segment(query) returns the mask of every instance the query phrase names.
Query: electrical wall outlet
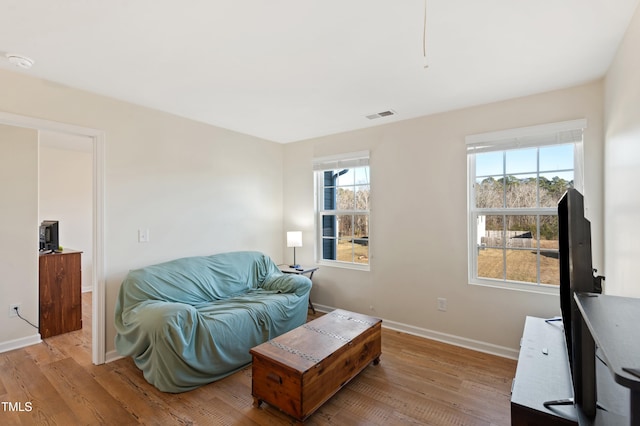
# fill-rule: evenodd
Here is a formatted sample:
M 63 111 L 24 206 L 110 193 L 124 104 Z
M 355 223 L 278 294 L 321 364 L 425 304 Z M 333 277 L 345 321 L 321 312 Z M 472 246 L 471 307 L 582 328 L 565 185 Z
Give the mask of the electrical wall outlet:
M 138 232 L 138 242 L 141 243 L 145 243 L 149 242 L 149 229 L 139 229 Z
M 438 310 L 441 311 L 446 311 L 447 309 L 447 299 L 445 298 L 438 298 L 437 301 Z
M 19 310 L 21 306 L 21 304 L 17 303 L 15 304 L 10 304 L 9 309 L 9 317 L 17 317 L 18 315 L 16 308 Z

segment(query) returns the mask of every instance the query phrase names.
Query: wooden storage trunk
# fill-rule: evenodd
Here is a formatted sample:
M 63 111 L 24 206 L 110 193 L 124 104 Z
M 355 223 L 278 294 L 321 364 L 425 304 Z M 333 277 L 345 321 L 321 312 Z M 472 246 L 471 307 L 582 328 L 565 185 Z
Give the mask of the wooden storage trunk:
M 336 310 L 276 338 L 250 349 L 253 358 L 252 373 L 252 392 L 255 407 L 259 407 L 263 401 L 276 407 L 300 421 L 304 421 L 318 408 L 371 362 L 378 364 L 381 353 L 381 319 L 342 310 Z

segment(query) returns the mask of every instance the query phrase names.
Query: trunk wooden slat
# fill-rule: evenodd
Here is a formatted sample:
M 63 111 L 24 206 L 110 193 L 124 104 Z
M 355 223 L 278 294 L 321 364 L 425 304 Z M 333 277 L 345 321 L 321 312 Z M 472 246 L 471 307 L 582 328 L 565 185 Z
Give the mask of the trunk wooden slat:
M 278 337 L 251 349 L 253 359 L 252 372 L 252 392 L 255 407 L 259 407 L 263 401 L 276 407 L 300 421 L 304 421 L 326 401 L 370 363 L 378 364 L 381 353 L 381 319 L 342 310 L 336 310 Z

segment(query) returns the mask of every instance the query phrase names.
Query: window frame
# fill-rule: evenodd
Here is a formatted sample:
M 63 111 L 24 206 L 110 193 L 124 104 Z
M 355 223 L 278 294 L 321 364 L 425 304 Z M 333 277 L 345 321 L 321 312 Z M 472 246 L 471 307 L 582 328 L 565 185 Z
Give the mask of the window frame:
M 557 208 L 550 207 L 517 208 L 509 207 L 490 209 L 475 209 L 476 195 L 475 191 L 476 177 L 476 154 L 491 152 L 504 152 L 515 149 L 536 148 L 573 144 L 574 148 L 573 158 L 574 188 L 583 191 L 583 159 L 584 130 L 587 126 L 586 119 L 574 120 L 472 135 L 466 137 L 467 153 L 467 207 L 468 229 L 468 254 L 467 259 L 469 284 L 513 290 L 547 294 L 559 294 L 559 285 L 541 283 L 539 257 L 537 268 L 538 272 L 537 283 L 532 283 L 502 279 L 497 279 L 478 277 L 477 271 L 478 265 L 478 228 L 477 223 L 479 216 L 492 214 L 513 216 L 514 215 L 544 215 L 557 216 Z M 537 159 L 536 170 L 536 177 L 547 171 L 540 171 L 540 163 Z M 551 172 L 562 172 L 559 168 Z M 503 268 L 508 268 L 506 262 Z
M 358 152 L 322 157 L 313 158 L 313 164 L 315 195 L 314 197 L 315 203 L 314 209 L 315 225 L 315 255 L 316 263 L 320 265 L 334 267 L 366 271 L 370 271 L 372 255 L 371 234 L 371 204 L 370 201 L 368 210 L 356 209 L 351 210 L 335 209 L 324 209 L 324 172 L 329 170 L 352 169 L 362 167 L 369 167 L 369 180 L 368 184 L 370 193 L 372 188 L 371 177 L 371 170 L 369 162 L 369 151 L 362 151 Z M 367 243 L 368 251 L 368 263 L 359 263 L 351 261 L 323 259 L 323 217 L 326 215 L 333 215 L 338 216 L 342 215 L 355 216 L 363 215 L 367 217 L 368 229 Z M 354 181 L 354 189 L 359 185 Z

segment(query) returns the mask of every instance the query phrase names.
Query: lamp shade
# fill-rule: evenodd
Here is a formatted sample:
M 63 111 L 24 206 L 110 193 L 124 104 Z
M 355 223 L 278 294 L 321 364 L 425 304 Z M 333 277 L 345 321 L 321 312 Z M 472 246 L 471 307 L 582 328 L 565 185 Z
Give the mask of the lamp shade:
M 300 231 L 288 231 L 287 234 L 287 247 L 302 247 L 302 232 Z

